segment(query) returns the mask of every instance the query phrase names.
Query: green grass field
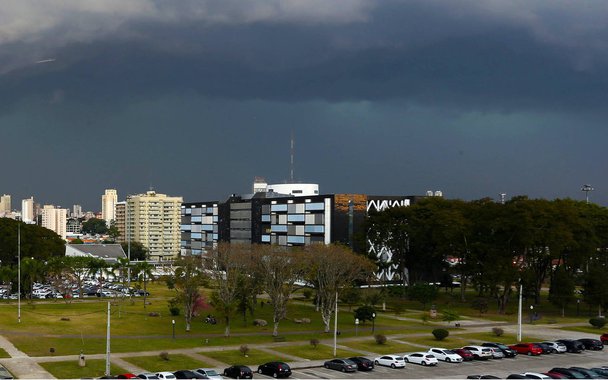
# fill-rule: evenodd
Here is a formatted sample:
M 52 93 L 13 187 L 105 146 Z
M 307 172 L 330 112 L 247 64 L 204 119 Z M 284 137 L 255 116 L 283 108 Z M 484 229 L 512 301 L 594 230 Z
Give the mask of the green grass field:
M 341 345 L 346 346 L 354 350 L 358 350 L 376 353 L 383 355 L 385 354 L 402 353 L 410 351 L 415 351 L 420 349 L 411 345 L 399 343 L 388 341 L 384 344 L 377 344 L 373 338 L 362 341 L 352 341 L 341 343 Z
M 72 361 L 52 362 L 39 363 L 41 366 L 55 377 L 59 379 L 93 378 L 98 378 L 104 375 L 105 371 L 105 360 L 86 360 L 86 367 L 80 367 L 76 359 Z M 111 374 L 114 375 L 122 374 L 127 372 L 122 368 L 115 365 L 111 365 Z
M 150 372 L 173 371 L 180 369 L 188 369 L 204 367 L 210 367 L 210 364 L 190 357 L 185 355 L 173 354 L 169 354 L 169 360 L 161 359 L 159 355 L 153 356 L 134 356 L 122 359 Z
M 202 352 L 199 354 L 212 358 L 229 365 L 241 364 L 253 366 L 253 365 L 257 365 L 272 361 L 289 361 L 289 359 L 280 355 L 276 355 L 259 350 L 252 349 L 248 352 L 246 357 L 237 349 L 229 349 L 231 350 L 211 351 Z M 255 368 L 251 368 L 255 371 Z
M 333 347 L 325 345 L 319 344 L 316 348 L 311 345 L 298 345 L 290 346 L 274 347 L 273 350 L 306 359 L 313 360 L 320 360 L 334 357 L 333 356 Z M 337 351 L 337 357 L 350 357 L 359 355 L 357 352 L 339 349 Z

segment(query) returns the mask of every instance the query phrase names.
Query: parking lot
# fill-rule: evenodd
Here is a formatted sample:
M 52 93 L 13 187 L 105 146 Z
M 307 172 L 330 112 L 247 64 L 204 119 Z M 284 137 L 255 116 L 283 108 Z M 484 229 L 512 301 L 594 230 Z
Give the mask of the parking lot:
M 294 369 L 291 378 L 296 379 L 343 379 L 347 378 L 358 379 L 413 379 L 426 378 L 463 379 L 469 375 L 482 374 L 490 374 L 504 378 L 512 373 L 531 372 L 546 372 L 554 367 L 566 367 L 577 366 L 590 368 L 608 365 L 608 353 L 603 351 L 585 351 L 580 354 L 553 354 L 534 357 L 519 355 L 513 359 L 507 359 L 467 362 L 456 364 L 441 362 L 435 367 L 426 367 L 414 364 L 408 363 L 405 369 L 395 369 L 377 366 L 373 371 L 367 372 L 344 373 L 323 368 Z M 254 378 L 271 378 L 255 373 Z M 258 368 L 251 368 L 255 371 Z

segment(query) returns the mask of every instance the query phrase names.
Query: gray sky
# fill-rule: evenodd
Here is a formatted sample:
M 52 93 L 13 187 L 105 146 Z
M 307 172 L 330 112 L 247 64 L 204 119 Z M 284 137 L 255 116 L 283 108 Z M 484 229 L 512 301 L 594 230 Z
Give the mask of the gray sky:
M 270 182 L 284 182 L 289 176 L 289 141 L 292 130 L 296 139 L 295 176 L 298 181 L 320 183 L 322 193 L 349 192 L 389 195 L 423 194 L 427 190 L 442 190 L 446 198 L 476 199 L 501 193 L 534 197 L 585 199 L 580 186 L 589 183 L 595 188 L 590 200 L 608 206 L 605 148 L 608 90 L 608 3 L 603 0 L 589 1 L 367 0 L 212 0 L 208 1 L 106 0 L 85 2 L 78 0 L 6 0 L 0 9 L 0 137 L 2 165 L 0 192 L 12 194 L 16 208 L 21 198 L 32 195 L 40 202 L 98 210 L 104 188 L 116 188 L 122 200 L 127 193 L 145 192 L 151 185 L 159 192 L 183 196 L 186 201 L 225 200 L 229 194 L 249 192 L 254 176 L 263 176 Z

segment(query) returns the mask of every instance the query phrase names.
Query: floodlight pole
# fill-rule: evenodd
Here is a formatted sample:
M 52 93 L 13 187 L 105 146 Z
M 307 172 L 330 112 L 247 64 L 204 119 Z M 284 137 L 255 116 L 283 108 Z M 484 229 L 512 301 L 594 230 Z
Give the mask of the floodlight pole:
M 333 357 L 335 358 L 337 354 L 337 338 L 338 318 L 338 293 L 336 290 L 335 303 L 335 310 L 334 331 L 334 338 Z
M 520 343 L 522 339 L 522 293 L 523 287 L 521 283 L 520 282 L 519 292 L 518 313 L 518 326 L 517 339 L 518 343 Z
M 110 350 L 110 315 L 111 315 L 110 311 L 111 306 L 110 302 L 108 302 L 107 323 L 106 345 L 106 356 L 105 371 L 105 375 L 109 377 L 110 375 L 111 370 L 110 355 L 111 351 Z
M 22 322 L 21 321 L 21 250 L 20 246 L 21 241 L 20 232 L 20 226 L 21 222 L 19 220 L 18 223 L 18 323 Z

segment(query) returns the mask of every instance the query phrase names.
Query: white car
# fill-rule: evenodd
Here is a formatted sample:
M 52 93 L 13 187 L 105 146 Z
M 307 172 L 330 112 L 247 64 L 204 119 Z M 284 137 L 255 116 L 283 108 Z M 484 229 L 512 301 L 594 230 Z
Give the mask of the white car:
M 552 348 L 554 353 L 563 353 L 567 352 L 567 347 L 562 343 L 557 342 L 553 341 L 543 341 L 545 342 L 540 342 L 547 345 L 551 347 Z
M 532 379 L 538 379 L 542 380 L 547 379 L 551 379 L 551 377 L 546 375 L 542 373 L 532 372 L 526 372 L 521 374 Z
M 411 363 L 418 364 L 425 366 L 434 366 L 438 364 L 437 358 L 433 355 L 427 352 L 416 352 L 410 354 L 404 355 L 404 360 Z
M 151 373 L 147 372 L 146 373 L 142 373 L 136 376 L 138 378 L 146 380 L 157 380 L 159 379 L 157 375 L 155 373 Z
M 171 380 L 176 379 L 176 377 L 173 373 L 169 372 L 158 372 L 160 373 L 156 373 L 156 374 L 160 380 Z
M 492 351 L 489 347 L 477 346 L 471 345 L 473 346 L 465 346 L 461 348 L 469 350 L 473 354 L 475 359 L 482 360 L 484 360 L 491 359 L 493 355 Z
M 388 366 L 392 368 L 403 368 L 407 365 L 406 364 L 403 357 L 402 356 L 394 355 L 382 355 L 384 356 L 376 357 L 374 360 L 375 365 L 379 365 Z
M 222 380 L 222 376 L 215 371 L 215 370 L 207 368 L 198 368 L 193 370 L 193 371 L 203 375 L 210 379 L 218 380 Z
M 456 354 L 454 351 L 444 348 L 433 348 L 429 349 L 428 353 L 433 355 L 439 360 L 440 360 L 447 362 L 451 362 L 460 363 L 464 360 L 463 359 L 460 355 Z

